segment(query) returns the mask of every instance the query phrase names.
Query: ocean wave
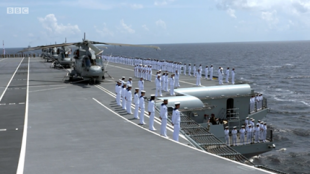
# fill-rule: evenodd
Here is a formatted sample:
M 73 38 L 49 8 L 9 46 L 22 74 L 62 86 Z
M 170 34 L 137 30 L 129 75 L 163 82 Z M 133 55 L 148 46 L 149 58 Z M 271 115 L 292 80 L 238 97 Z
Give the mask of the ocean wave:
M 300 129 L 293 129 L 292 131 L 295 135 L 303 137 L 309 137 L 310 135 L 310 130 L 302 129 L 298 128 Z
M 288 76 L 286 77 L 284 78 L 286 79 L 310 79 L 310 76 Z

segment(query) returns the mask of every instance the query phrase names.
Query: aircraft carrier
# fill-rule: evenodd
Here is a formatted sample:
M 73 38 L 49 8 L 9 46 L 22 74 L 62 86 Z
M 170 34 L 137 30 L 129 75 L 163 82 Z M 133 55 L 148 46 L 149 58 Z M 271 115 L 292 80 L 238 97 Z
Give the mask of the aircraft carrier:
M 77 81 L 73 82 L 67 82 L 67 69 L 50 69 L 50 64 L 38 57 L 32 58 L 26 57 L 22 58 L 10 58 L 0 59 L 0 169 L 0 173 L 8 174 L 15 173 L 21 174 L 46 173 L 64 173 L 68 174 L 85 173 L 220 173 L 238 174 L 247 173 L 272 173 L 272 172 L 212 154 L 196 148 L 182 135 L 179 143 L 172 140 L 172 126 L 168 125 L 168 139 L 159 135 L 160 123 L 158 118 L 155 122 L 156 131 L 150 131 L 147 124 L 142 126 L 138 125 L 138 120 L 134 120 L 133 115 L 129 115 L 122 109 L 116 105 L 114 92 L 115 80 L 126 75 L 126 79 L 130 76 L 134 77 L 133 67 L 119 64 L 109 63 L 107 70 L 114 79 L 107 79 L 99 85 L 91 85 Z M 180 87 L 195 87 L 195 78 L 182 75 L 180 79 Z M 154 82 L 145 82 L 145 90 L 148 97 L 155 92 Z M 216 81 L 208 81 L 202 80 L 202 86 L 215 85 Z M 133 89 L 137 86 L 137 78 L 133 78 Z M 148 123 L 148 115 L 144 122 Z M 162 94 L 166 96 L 167 92 Z

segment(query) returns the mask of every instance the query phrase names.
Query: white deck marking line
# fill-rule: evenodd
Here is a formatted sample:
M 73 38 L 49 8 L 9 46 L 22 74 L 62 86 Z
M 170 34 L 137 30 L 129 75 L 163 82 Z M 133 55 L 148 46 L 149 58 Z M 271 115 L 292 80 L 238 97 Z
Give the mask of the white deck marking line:
M 122 69 L 131 71 L 135 71 L 131 69 L 130 69 L 117 66 L 113 65 L 109 65 L 112 66 Z M 178 81 L 180 82 L 192 85 L 196 85 L 197 84 L 187 82 L 180 80 Z M 155 76 L 155 75 L 152 74 L 152 76 L 156 77 Z
M 17 103 L 9 103 L 9 105 L 15 105 Z
M 0 60 L 0 62 L 6 59 L 8 58 L 3 58 L 5 59 Z
M 0 105 L 6 105 L 6 103 L 0 103 Z
M 113 97 L 114 98 L 116 98 L 116 95 L 110 91 L 101 86 L 97 85 L 96 86 L 96 87 L 105 92 L 109 95 Z M 161 125 L 161 120 L 159 118 L 155 117 L 154 116 L 154 121 L 160 125 Z M 167 129 L 173 132 L 173 128 L 174 129 L 172 125 L 168 124 L 167 125 Z M 149 118 L 148 112 L 146 111 L 145 110 L 144 115 Z M 186 140 L 187 140 L 184 135 L 180 134 L 180 137 Z M 131 104 L 131 108 L 134 109 L 135 109 L 135 105 L 133 104 Z
M 0 129 L 0 131 L 7 131 L 7 129 Z
M 27 82 L 26 98 L 25 113 L 24 124 L 23 131 L 23 135 L 22 140 L 20 153 L 18 165 L 16 174 L 23 174 L 24 172 L 25 157 L 26 151 L 27 132 L 28 128 L 28 116 L 29 98 L 29 84 L 30 66 L 30 59 L 28 56 L 28 65 Z
M 66 88 L 66 85 L 65 87 L 51 88 L 47 89 L 43 89 L 39 90 L 29 91 L 30 93 L 33 92 L 37 92 L 46 91 L 59 89 Z
M 276 174 L 262 169 L 251 166 L 235 161 L 219 156 L 205 151 L 203 150 L 198 149 L 194 147 L 189 146 L 185 144 L 175 141 L 174 140 L 169 138 L 164 138 L 167 140 L 191 149 L 207 154 L 224 160 L 247 167 L 252 168 L 252 169 L 261 171 L 272 174 Z M 120 115 L 106 106 L 102 103 L 96 99 L 95 98 L 91 98 L 100 105 L 104 107 L 104 108 L 108 110 L 117 116 L 127 121 L 135 126 L 145 130 L 153 134 L 163 138 L 160 134 L 143 127 L 128 119 Z
M 18 130 L 18 128 L 14 129 L 17 130 Z
M 24 59 L 25 58 L 23 58 L 17 67 L 10 80 L 7 85 L 5 89 L 0 97 L 0 103 L 2 99 L 6 91 L 7 91 L 8 87 L 10 84 L 15 75 L 21 64 Z

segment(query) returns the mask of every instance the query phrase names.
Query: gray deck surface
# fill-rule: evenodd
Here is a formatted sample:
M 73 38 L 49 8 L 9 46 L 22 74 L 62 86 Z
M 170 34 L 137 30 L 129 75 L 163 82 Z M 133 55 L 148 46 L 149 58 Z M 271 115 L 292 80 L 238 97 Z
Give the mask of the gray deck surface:
M 24 173 L 28 174 L 39 173 L 64 173 L 68 174 L 85 173 L 231 173 L 265 173 L 265 172 L 195 150 L 187 146 L 188 142 L 181 137 L 180 141 L 183 145 L 176 143 L 170 139 L 166 139 L 158 135 L 160 130 L 159 123 L 155 123 L 156 132 L 148 131 L 148 117 L 145 121 L 147 124 L 142 127 L 137 125 L 138 120 L 132 120 L 133 116 L 125 113 L 120 107 L 116 106 L 114 95 L 115 80 L 125 75 L 127 80 L 128 76 L 134 76 L 133 67 L 111 63 L 107 70 L 114 79 L 108 79 L 100 85 L 89 85 L 85 83 L 64 83 L 63 81 L 66 71 L 49 68 L 49 64 L 38 58 L 31 58 L 30 64 L 29 95 L 29 112 L 27 142 Z M 0 91 L 4 89 L 21 59 L 11 59 L 0 62 Z M 195 83 L 195 78 L 181 76 L 181 87 L 192 87 Z M 154 82 L 146 82 L 145 87 L 148 96 L 155 91 Z M 8 112 L 3 112 L 3 106 L 0 105 L 1 118 L 4 116 L 8 117 Z M 202 85 L 214 85 L 217 83 L 202 80 Z M 21 97 L 25 93 L 17 94 L 7 93 L 4 95 L 10 95 L 8 99 L 16 95 Z M 16 113 L 21 112 L 24 117 L 24 108 L 16 108 Z M 1 142 L 8 139 L 1 135 L 6 132 L 0 132 Z M 13 164 L 9 173 L 15 173 L 16 169 Z M 12 123 L 1 124 L 1 129 Z M 13 137 L 17 141 L 21 142 L 21 137 Z M 172 138 L 172 132 L 168 130 L 168 136 Z M 133 89 L 138 85 L 135 78 Z M 8 69 L 3 74 L 2 68 Z M 1 155 L 6 150 L 1 148 Z M 1 162 L 8 159 L 1 158 Z

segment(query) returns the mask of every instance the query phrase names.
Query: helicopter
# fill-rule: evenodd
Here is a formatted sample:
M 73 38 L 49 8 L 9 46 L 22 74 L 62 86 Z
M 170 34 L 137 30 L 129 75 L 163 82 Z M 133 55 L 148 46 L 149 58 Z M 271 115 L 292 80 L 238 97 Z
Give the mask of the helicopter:
M 157 50 L 160 50 L 160 48 L 156 46 L 141 45 L 137 45 L 117 43 L 111 43 L 101 42 L 86 40 L 86 35 L 84 32 L 84 37 L 81 42 L 68 43 L 49 45 L 36 47 L 30 49 L 45 48 L 49 48 L 62 47 L 64 48 L 70 46 L 74 46 L 78 47 L 74 52 L 74 57 L 73 55 L 74 63 L 71 70 L 68 74 L 69 78 L 69 82 L 77 78 L 85 80 L 88 80 L 90 84 L 94 84 L 99 83 L 105 79 L 105 74 L 107 74 L 100 55 L 99 55 L 104 51 L 99 49 L 94 45 L 97 44 L 117 46 L 123 46 L 140 47 L 153 48 Z

